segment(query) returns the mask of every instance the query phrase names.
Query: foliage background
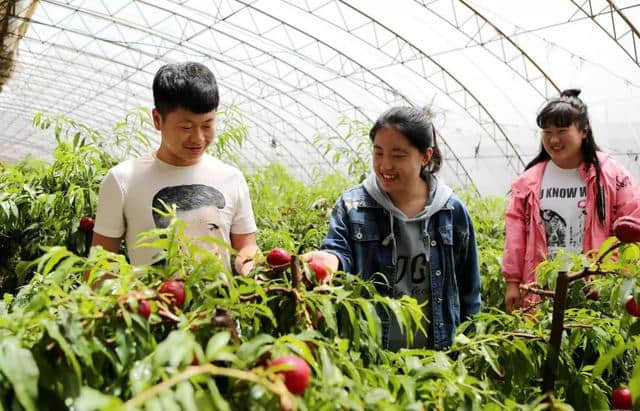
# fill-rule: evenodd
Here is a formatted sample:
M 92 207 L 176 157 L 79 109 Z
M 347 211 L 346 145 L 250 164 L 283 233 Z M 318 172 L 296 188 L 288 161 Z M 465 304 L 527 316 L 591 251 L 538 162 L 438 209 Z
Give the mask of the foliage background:
M 582 283 L 571 287 L 554 402 L 544 402 L 539 383 L 548 349 L 551 305 L 547 300 L 533 312 L 503 313 L 504 284 L 500 270 L 504 231 L 505 198 L 479 198 L 470 190 L 458 191 L 473 216 L 479 250 L 482 283 L 483 311 L 459 329 L 454 345 L 447 353 L 422 350 L 384 351 L 380 346 L 380 325 L 375 309 L 389 309 L 407 329 L 414 329 L 422 314 L 414 299 L 387 300 L 357 278 L 342 273 L 327 287 L 298 286 L 291 271 L 274 272 L 262 263 L 249 279 L 229 275 L 221 263 L 184 239 L 182 222 L 175 220 L 166 231 L 149 233 L 147 240 L 167 250 L 166 267 L 131 267 L 125 257 L 88 249 L 89 236 L 77 228 L 81 217 L 94 214 L 98 188 L 106 171 L 123 158 L 151 148 L 144 131 L 149 114 L 142 110 L 129 116 L 108 131 L 93 130 L 72 119 L 36 114 L 33 125 L 52 131 L 59 143 L 52 165 L 30 157 L 15 165 L 0 165 L 0 280 L 4 298 L 0 306 L 0 409 L 118 409 L 122 407 L 152 409 L 236 409 L 249 403 L 251 409 L 541 409 L 545 408 L 608 409 L 608 393 L 619 384 L 629 384 L 636 398 L 640 392 L 640 370 L 636 365 L 640 324 L 623 309 L 629 293 L 637 296 L 636 280 L 640 274 L 637 244 L 624 248 L 617 259 L 606 259 L 600 270 L 617 274 L 598 276 L 589 284 L 601 290 L 599 301 L 586 300 Z M 243 169 L 249 182 L 262 250 L 280 246 L 295 254 L 319 247 L 326 230 L 329 212 L 342 190 L 361 181 L 368 168 L 366 125 L 344 123 L 348 137 L 364 154 L 353 157 L 319 136 L 336 162 L 349 162 L 346 175 L 318 175 L 312 183 L 297 180 L 278 162 L 259 168 L 234 154 L 248 134 L 239 112 L 221 113 L 223 128 L 211 152 Z M 305 358 L 313 370 L 312 382 L 302 398 L 291 397 L 268 364 L 271 358 L 290 352 Z M 566 256 L 540 266 L 540 285 L 553 290 L 557 271 L 570 264 L 577 270 L 592 264 L 597 253 L 592 257 Z M 169 277 L 184 278 L 188 303 L 177 310 L 156 289 Z M 137 314 L 134 290 L 153 302 L 153 313 L 148 321 Z M 117 149 L 107 151 L 104 142 L 104 136 L 117 136 Z M 106 273 L 114 277 L 100 284 L 93 282 Z M 90 271 L 89 287 L 80 277 Z M 309 269 L 303 265 L 304 275 L 312 281 Z

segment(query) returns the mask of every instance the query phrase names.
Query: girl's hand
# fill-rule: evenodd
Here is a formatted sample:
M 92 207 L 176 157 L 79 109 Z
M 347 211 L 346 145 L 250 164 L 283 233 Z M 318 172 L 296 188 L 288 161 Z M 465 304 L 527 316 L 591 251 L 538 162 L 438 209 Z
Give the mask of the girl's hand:
M 323 251 L 311 251 L 301 256 L 304 262 L 310 262 L 312 259 L 318 263 L 324 266 L 328 269 L 331 274 L 338 270 L 339 265 L 339 261 L 337 257 L 330 253 Z
M 521 293 L 519 288 L 520 284 L 512 282 L 508 282 L 507 284 L 505 296 L 505 304 L 507 313 L 511 313 L 515 309 L 519 308 L 521 305 Z

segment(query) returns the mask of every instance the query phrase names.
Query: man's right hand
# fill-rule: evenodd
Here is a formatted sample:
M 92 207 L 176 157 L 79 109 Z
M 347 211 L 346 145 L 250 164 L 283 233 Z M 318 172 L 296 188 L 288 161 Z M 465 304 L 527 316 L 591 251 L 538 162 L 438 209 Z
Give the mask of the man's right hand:
M 122 238 L 117 238 L 107 237 L 97 233 L 93 232 L 92 242 L 92 246 L 102 246 L 104 250 L 110 251 L 114 253 L 118 253 L 120 249 Z M 98 286 L 105 280 L 113 277 L 105 277 L 95 281 L 99 281 L 99 283 L 94 282 L 93 288 L 95 289 Z M 89 275 L 89 271 L 86 271 L 83 275 L 83 280 L 87 282 Z
M 505 296 L 505 304 L 507 313 L 511 313 L 515 309 L 519 308 L 521 305 L 521 293 L 519 288 L 520 284 L 512 282 L 508 282 L 507 284 Z
M 97 233 L 94 230 L 92 240 L 92 246 L 96 246 L 99 245 L 103 247 L 103 249 L 110 251 L 114 253 L 118 253 L 120 249 L 122 238 L 107 237 Z

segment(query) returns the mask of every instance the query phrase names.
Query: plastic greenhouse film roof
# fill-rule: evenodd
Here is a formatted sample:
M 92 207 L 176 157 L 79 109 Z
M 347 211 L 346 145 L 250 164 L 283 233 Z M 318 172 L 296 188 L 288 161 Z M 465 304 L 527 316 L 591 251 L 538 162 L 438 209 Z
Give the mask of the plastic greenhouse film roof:
M 262 164 L 275 158 L 309 178 L 313 167 L 340 169 L 317 143 L 317 136 L 337 137 L 331 140 L 347 150 L 362 151 L 354 139 L 344 138 L 350 120 L 370 122 L 391 105 L 416 105 L 430 109 L 445 153 L 444 178 L 453 185 L 474 183 L 480 193 L 505 194 L 511 181 L 538 150 L 539 142 L 534 115 L 546 97 L 557 95 L 560 89 L 579 88 L 590 112 L 597 143 L 640 178 L 640 144 L 640 1 L 552 0 L 435 1 L 329 0 L 181 1 L 155 0 L 42 0 L 33 11 L 33 1 L 9 1 L 2 12 L 2 74 L 6 80 L 0 92 L 0 159 L 12 162 L 30 155 L 49 159 L 56 145 L 53 137 L 32 127 L 34 113 L 62 114 L 99 129 L 107 129 L 140 106 L 152 107 L 151 83 L 157 68 L 169 62 L 200 61 L 214 71 L 221 87 L 222 108 L 237 107 L 250 131 L 241 154 Z

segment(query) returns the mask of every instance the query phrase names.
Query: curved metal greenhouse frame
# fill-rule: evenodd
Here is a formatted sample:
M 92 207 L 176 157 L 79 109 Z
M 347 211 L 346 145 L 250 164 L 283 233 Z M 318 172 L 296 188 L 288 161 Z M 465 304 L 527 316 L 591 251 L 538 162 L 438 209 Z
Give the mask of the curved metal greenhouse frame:
M 616 124 L 629 125 L 631 143 L 610 142 L 608 151 L 634 162 L 635 119 L 622 116 L 617 108 L 638 103 L 640 84 L 639 46 L 640 2 L 604 0 L 541 1 L 537 7 L 526 1 L 504 2 L 492 9 L 469 0 L 402 0 L 391 4 L 381 0 L 222 0 L 211 2 L 157 0 L 82 1 L 78 0 L 10 1 L 2 2 L 0 33 L 0 159 L 16 161 L 28 154 L 48 158 L 56 145 L 52 138 L 31 127 L 34 112 L 65 115 L 104 130 L 139 106 L 151 106 L 150 84 L 156 70 L 167 62 L 194 60 L 209 65 L 219 80 L 223 106 L 237 106 L 249 129 L 249 139 L 238 154 L 248 163 L 259 164 L 278 159 L 309 180 L 316 169 L 342 170 L 343 164 L 334 160 L 332 151 L 316 145 L 318 136 L 332 136 L 332 143 L 356 156 L 368 156 L 355 136 L 346 136 L 340 125 L 346 120 L 369 123 L 390 105 L 414 105 L 426 108 L 433 117 L 444 145 L 446 176 L 459 184 L 473 187 L 479 192 L 506 192 L 506 183 L 519 174 L 538 146 L 532 119 L 541 102 L 567 87 L 582 87 L 597 120 L 616 131 Z M 596 73 L 596 84 L 584 80 Z

